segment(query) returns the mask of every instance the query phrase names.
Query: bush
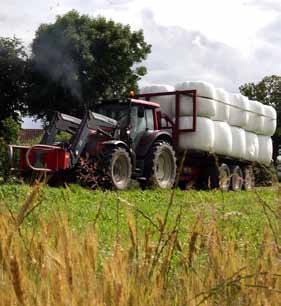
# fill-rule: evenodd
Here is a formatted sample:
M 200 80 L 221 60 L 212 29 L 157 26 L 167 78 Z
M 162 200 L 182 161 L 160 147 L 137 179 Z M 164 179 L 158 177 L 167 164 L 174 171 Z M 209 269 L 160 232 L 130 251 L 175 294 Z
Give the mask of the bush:
M 275 169 L 274 165 L 267 166 L 269 167 L 259 165 L 254 167 L 253 168 L 255 176 L 255 180 L 256 186 L 270 186 L 278 181 L 276 173 L 276 169 Z
M 1 122 L 3 127 L 3 128 L 0 139 L 0 176 L 2 180 L 6 182 L 9 179 L 10 175 L 10 169 L 8 157 L 8 144 L 17 144 L 19 141 L 20 128 L 20 124 L 17 121 L 10 117 L 8 117 Z

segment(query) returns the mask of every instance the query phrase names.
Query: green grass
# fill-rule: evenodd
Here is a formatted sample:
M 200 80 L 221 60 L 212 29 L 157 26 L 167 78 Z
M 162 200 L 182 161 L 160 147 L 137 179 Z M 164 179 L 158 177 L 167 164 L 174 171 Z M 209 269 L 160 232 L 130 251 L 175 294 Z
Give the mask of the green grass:
M 145 191 L 135 190 L 120 192 L 114 192 L 90 191 L 76 185 L 71 185 L 67 188 L 57 188 L 43 187 L 38 200 L 42 203 L 25 219 L 24 229 L 28 230 L 37 226 L 38 216 L 49 219 L 58 214 L 67 215 L 71 228 L 75 231 L 81 231 L 95 223 L 101 244 L 106 252 L 111 250 L 118 234 L 121 244 L 125 244 L 129 241 L 128 218 L 133 215 L 137 224 L 139 239 L 143 238 L 145 231 L 149 230 L 153 235 L 157 230 L 153 224 L 160 226 L 169 204 L 172 192 L 171 190 L 149 190 Z M 264 189 L 253 192 L 223 193 L 219 191 L 195 191 L 185 192 L 176 190 L 167 221 L 167 225 L 172 228 L 179 213 L 181 214 L 181 221 L 179 227 L 179 235 L 181 242 L 185 244 L 197 218 L 203 221 L 206 227 L 215 219 L 225 238 L 229 240 L 247 241 L 254 255 L 262 241 L 265 229 L 268 228 L 268 221 L 264 211 L 265 205 L 275 210 L 279 209 L 280 201 L 277 192 L 270 189 Z M 25 200 L 32 187 L 25 185 L 0 185 L 0 208 L 8 207 L 11 211 L 16 212 Z

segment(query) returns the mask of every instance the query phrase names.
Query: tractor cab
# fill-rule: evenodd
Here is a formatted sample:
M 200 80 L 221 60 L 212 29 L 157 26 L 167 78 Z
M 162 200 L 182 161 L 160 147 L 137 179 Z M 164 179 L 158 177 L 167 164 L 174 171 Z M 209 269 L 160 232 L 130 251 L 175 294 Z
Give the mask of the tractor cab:
M 99 104 L 95 109 L 97 113 L 113 119 L 117 121 L 120 131 L 120 139 L 127 143 L 131 147 L 135 150 L 143 136 L 153 131 L 158 130 L 158 125 L 156 113 L 157 108 L 159 108 L 159 104 L 152 102 L 145 101 L 134 99 L 127 99 L 123 100 L 115 100 L 105 101 Z

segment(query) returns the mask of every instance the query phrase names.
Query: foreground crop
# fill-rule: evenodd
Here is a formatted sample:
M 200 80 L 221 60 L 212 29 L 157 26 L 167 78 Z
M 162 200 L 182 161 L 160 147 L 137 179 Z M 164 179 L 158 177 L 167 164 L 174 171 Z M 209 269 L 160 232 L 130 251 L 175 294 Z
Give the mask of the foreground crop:
M 280 230 L 280 211 L 279 192 L 268 190 L 249 193 L 191 192 L 134 191 L 119 193 L 89 192 L 75 186 L 65 189 L 51 189 L 38 185 L 32 188 L 15 186 L 5 186 L 1 188 L 0 241 L 0 305 L 278 305 L 281 292 Z

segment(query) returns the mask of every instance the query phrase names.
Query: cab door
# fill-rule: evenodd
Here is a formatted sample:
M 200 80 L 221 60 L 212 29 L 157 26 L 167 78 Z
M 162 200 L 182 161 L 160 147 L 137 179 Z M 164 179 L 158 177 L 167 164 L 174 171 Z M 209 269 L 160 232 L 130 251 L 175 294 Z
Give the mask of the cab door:
M 149 108 L 146 108 L 141 105 L 137 105 L 139 106 L 133 106 L 131 112 L 131 136 L 132 146 L 134 150 L 138 145 L 141 139 L 142 139 L 147 135 L 145 134 L 150 134 L 154 129 L 154 118 L 153 109 Z

